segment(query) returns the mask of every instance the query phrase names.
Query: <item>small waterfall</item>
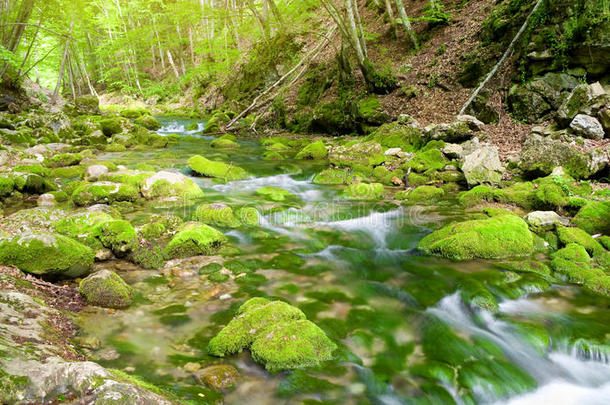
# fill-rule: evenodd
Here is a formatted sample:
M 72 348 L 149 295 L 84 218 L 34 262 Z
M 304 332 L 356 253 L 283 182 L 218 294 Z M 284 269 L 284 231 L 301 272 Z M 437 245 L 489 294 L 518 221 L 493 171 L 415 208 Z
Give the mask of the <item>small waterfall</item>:
M 480 310 L 480 322 L 475 322 L 470 311 L 461 301 L 459 292 L 444 298 L 436 307 L 426 310 L 457 330 L 489 339 L 501 348 L 506 355 L 523 369 L 539 383 L 539 387 L 536 391 L 517 397 L 505 402 L 501 401 L 495 404 L 508 404 L 512 405 L 550 403 L 555 405 L 574 404 L 607 404 L 610 397 L 610 377 L 609 348 L 582 340 L 577 340 L 572 345 L 564 344 L 556 345 L 549 353 L 541 354 L 521 338 L 511 324 L 498 319 L 488 312 Z M 525 299 L 501 303 L 500 309 L 515 313 L 540 312 L 540 307 Z M 491 402 L 486 398 L 481 398 L 481 402 L 486 403 Z M 569 395 L 563 396 L 566 391 Z

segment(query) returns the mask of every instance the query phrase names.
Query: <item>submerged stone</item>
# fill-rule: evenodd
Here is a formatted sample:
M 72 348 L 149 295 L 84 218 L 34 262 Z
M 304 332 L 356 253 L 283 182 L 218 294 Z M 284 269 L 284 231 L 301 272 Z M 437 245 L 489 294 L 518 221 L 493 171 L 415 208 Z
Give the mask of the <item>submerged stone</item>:
M 286 200 L 294 196 L 288 191 L 281 188 L 269 186 L 265 186 L 256 190 L 255 193 L 256 194 L 272 201 L 281 202 Z
M 233 387 L 236 383 L 239 376 L 237 369 L 230 365 L 213 365 L 200 370 L 197 370 L 193 373 L 196 379 L 216 390 L 221 390 Z
M 349 186 L 343 191 L 342 196 L 347 199 L 354 200 L 377 200 L 381 199 L 384 188 L 382 184 L 378 183 L 357 183 Z
M 237 316 L 215 337 L 210 342 L 208 348 L 209 353 L 219 357 L 239 352 L 246 348 L 250 348 L 254 360 L 264 365 L 270 371 L 274 371 L 319 365 L 323 361 L 331 359 L 336 346 L 316 325 L 306 320 L 303 311 L 281 301 L 270 301 L 264 298 L 257 297 L 246 302 L 239 308 Z
M 213 204 L 203 204 L 198 207 L 194 215 L 194 219 L 205 224 L 223 227 L 235 228 L 240 226 L 241 224 L 235 216 L 232 208 L 224 204 L 218 203 Z
M 525 220 L 513 215 L 502 215 L 487 219 L 467 221 L 449 225 L 427 236 L 419 242 L 418 248 L 426 253 L 445 257 L 457 260 L 468 260 L 476 258 L 495 259 L 528 255 L 532 253 L 534 248 L 534 239 Z
M 226 241 L 226 237 L 219 231 L 207 225 L 196 223 L 189 223 L 184 226 L 171 240 L 164 250 L 164 254 L 168 259 L 183 258 L 201 255 L 208 255 L 217 251 Z
M 202 156 L 197 155 L 192 157 L 188 160 L 188 164 L 192 171 L 199 175 L 207 177 L 219 178 L 228 181 L 244 179 L 248 177 L 248 173 L 243 169 L 237 166 L 209 160 Z
M 133 300 L 133 289 L 128 285 L 124 281 L 119 275 L 114 272 L 107 270 L 102 270 L 85 278 L 79 285 L 79 291 L 90 304 L 106 308 L 114 308 L 119 309 L 129 307 Z

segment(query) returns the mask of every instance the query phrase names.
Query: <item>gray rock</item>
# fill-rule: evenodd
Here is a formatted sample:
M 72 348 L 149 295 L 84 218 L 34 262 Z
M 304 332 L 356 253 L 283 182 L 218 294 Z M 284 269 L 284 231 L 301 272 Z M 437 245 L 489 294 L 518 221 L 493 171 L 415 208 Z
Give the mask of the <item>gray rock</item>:
M 8 163 L 9 157 L 9 155 L 8 151 L 4 150 L 0 150 L 0 166 L 3 166 Z
M 40 196 L 37 200 L 37 205 L 43 207 L 52 207 L 56 205 L 57 203 L 55 196 L 52 194 L 48 194 L 48 193 Z
M 600 122 L 595 118 L 587 115 L 581 114 L 577 114 L 574 118 L 570 124 L 570 128 L 575 131 L 575 133 L 586 138 L 593 139 L 604 139 L 604 130 Z
M 605 108 L 601 110 L 600 110 L 598 114 L 598 119 L 604 130 L 605 131 L 606 137 L 610 137 L 610 108 Z
M 86 181 L 96 181 L 102 176 L 108 173 L 110 171 L 109 170 L 106 166 L 102 165 L 93 165 L 88 167 L 86 171 L 84 176 Z
M 520 168 L 528 174 L 539 176 L 545 176 L 551 173 L 556 167 L 561 166 L 570 175 L 578 179 L 587 178 L 603 169 L 605 166 L 602 159 L 592 152 L 588 153 L 582 152 L 575 148 L 563 142 L 546 137 L 542 137 L 536 134 L 530 134 L 526 140 L 523 146 L 520 157 Z
M 473 138 L 473 132 L 467 123 L 458 121 L 455 122 L 450 124 L 442 124 L 432 125 L 425 128 L 426 135 L 432 140 L 440 140 L 451 143 L 463 142 Z
M 456 117 L 457 121 L 466 123 L 472 131 L 481 131 L 484 127 L 485 124 L 481 121 L 475 117 L 471 115 L 460 115 Z
M 449 143 L 451 144 L 446 144 L 442 151 L 445 156 L 451 159 L 463 159 L 464 149 L 461 144 L 453 144 Z
M 79 398 L 79 403 L 95 404 L 156 404 L 171 405 L 170 401 L 165 398 L 137 386 L 119 381 L 115 375 L 98 364 L 90 362 L 67 361 L 58 357 L 56 353 L 65 353 L 65 348 L 61 344 L 47 338 L 51 332 L 56 336 L 62 336 L 64 332 L 54 329 L 55 320 L 60 318 L 59 312 L 24 294 L 14 291 L 0 290 L 0 337 L 0 368 L 3 372 L 0 378 L 0 403 L 57 403 L 61 394 L 67 397 Z M 24 283 L 8 275 L 1 275 L 4 282 L 11 284 Z M 12 384 L 3 384 L 8 380 Z
M 553 211 L 535 211 L 527 214 L 524 218 L 528 224 L 532 229 L 539 230 L 548 230 L 553 228 L 555 224 L 568 225 L 570 222 Z
M 483 146 L 465 157 L 462 170 L 470 187 L 480 184 L 487 184 L 498 185 L 504 172 L 504 168 L 501 163 L 498 154 L 498 149 L 494 146 Z

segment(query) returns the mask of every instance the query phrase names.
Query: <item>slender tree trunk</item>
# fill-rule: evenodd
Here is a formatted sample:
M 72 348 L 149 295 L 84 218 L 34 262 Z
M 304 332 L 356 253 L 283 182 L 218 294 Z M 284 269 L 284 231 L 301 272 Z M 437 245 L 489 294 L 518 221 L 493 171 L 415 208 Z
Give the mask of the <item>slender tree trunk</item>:
M 391 26 L 394 32 L 394 37 L 398 37 L 397 29 L 393 11 L 392 6 L 390 0 L 385 0 L 386 10 L 387 11 Z
M 402 23 L 411 41 L 415 48 L 419 47 L 416 35 L 412 27 L 409 19 L 406 13 L 404 5 L 402 0 L 396 0 L 397 9 L 398 9 L 400 17 L 401 17 Z
M 175 64 L 171 53 L 170 50 L 167 50 L 167 54 L 168 60 L 173 70 L 177 80 L 178 79 L 180 78 L 180 75 L 177 69 Z
M 28 22 L 32 12 L 35 4 L 35 0 L 23 0 L 21 4 L 19 12 L 16 19 L 15 24 L 8 39 L 8 42 L 5 47 L 11 52 L 15 53 L 19 44 L 26 27 L 26 23 Z
M 58 80 L 52 98 L 52 102 L 55 103 L 59 94 L 61 84 L 64 79 L 66 59 L 67 59 L 69 50 L 70 38 L 67 38 L 65 44 L 64 52 L 62 58 L 58 75 Z M 71 21 L 70 32 L 70 37 L 74 26 L 74 17 Z

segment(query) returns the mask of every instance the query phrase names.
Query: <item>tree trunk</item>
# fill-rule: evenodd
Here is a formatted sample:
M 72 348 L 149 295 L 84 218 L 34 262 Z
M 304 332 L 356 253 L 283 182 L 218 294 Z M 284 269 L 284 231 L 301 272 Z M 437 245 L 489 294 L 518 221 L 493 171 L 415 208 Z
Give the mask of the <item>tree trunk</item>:
M 65 65 L 69 50 L 70 38 L 66 39 L 64 51 L 59 71 L 57 84 L 54 91 L 52 98 L 52 102 L 55 103 L 59 94 L 59 90 L 62 82 L 64 79 L 64 73 Z M 70 32 L 71 36 L 74 25 L 74 17 L 71 21 Z
M 5 47 L 11 52 L 15 53 L 20 42 L 22 36 L 25 30 L 26 24 L 29 20 L 35 4 L 35 0 L 23 0 L 21 4 L 19 12 L 16 19 L 15 24 L 8 39 L 8 42 Z
M 406 13 L 404 5 L 402 0 L 396 0 L 397 9 L 398 9 L 400 17 L 401 17 L 402 23 L 411 41 L 415 48 L 417 48 L 418 44 L 416 35 L 412 27 L 409 19 Z
M 174 63 L 174 61 L 171 53 L 170 50 L 167 50 L 167 54 L 168 60 L 173 70 L 177 80 L 178 79 L 180 78 L 180 75 L 176 66 Z

